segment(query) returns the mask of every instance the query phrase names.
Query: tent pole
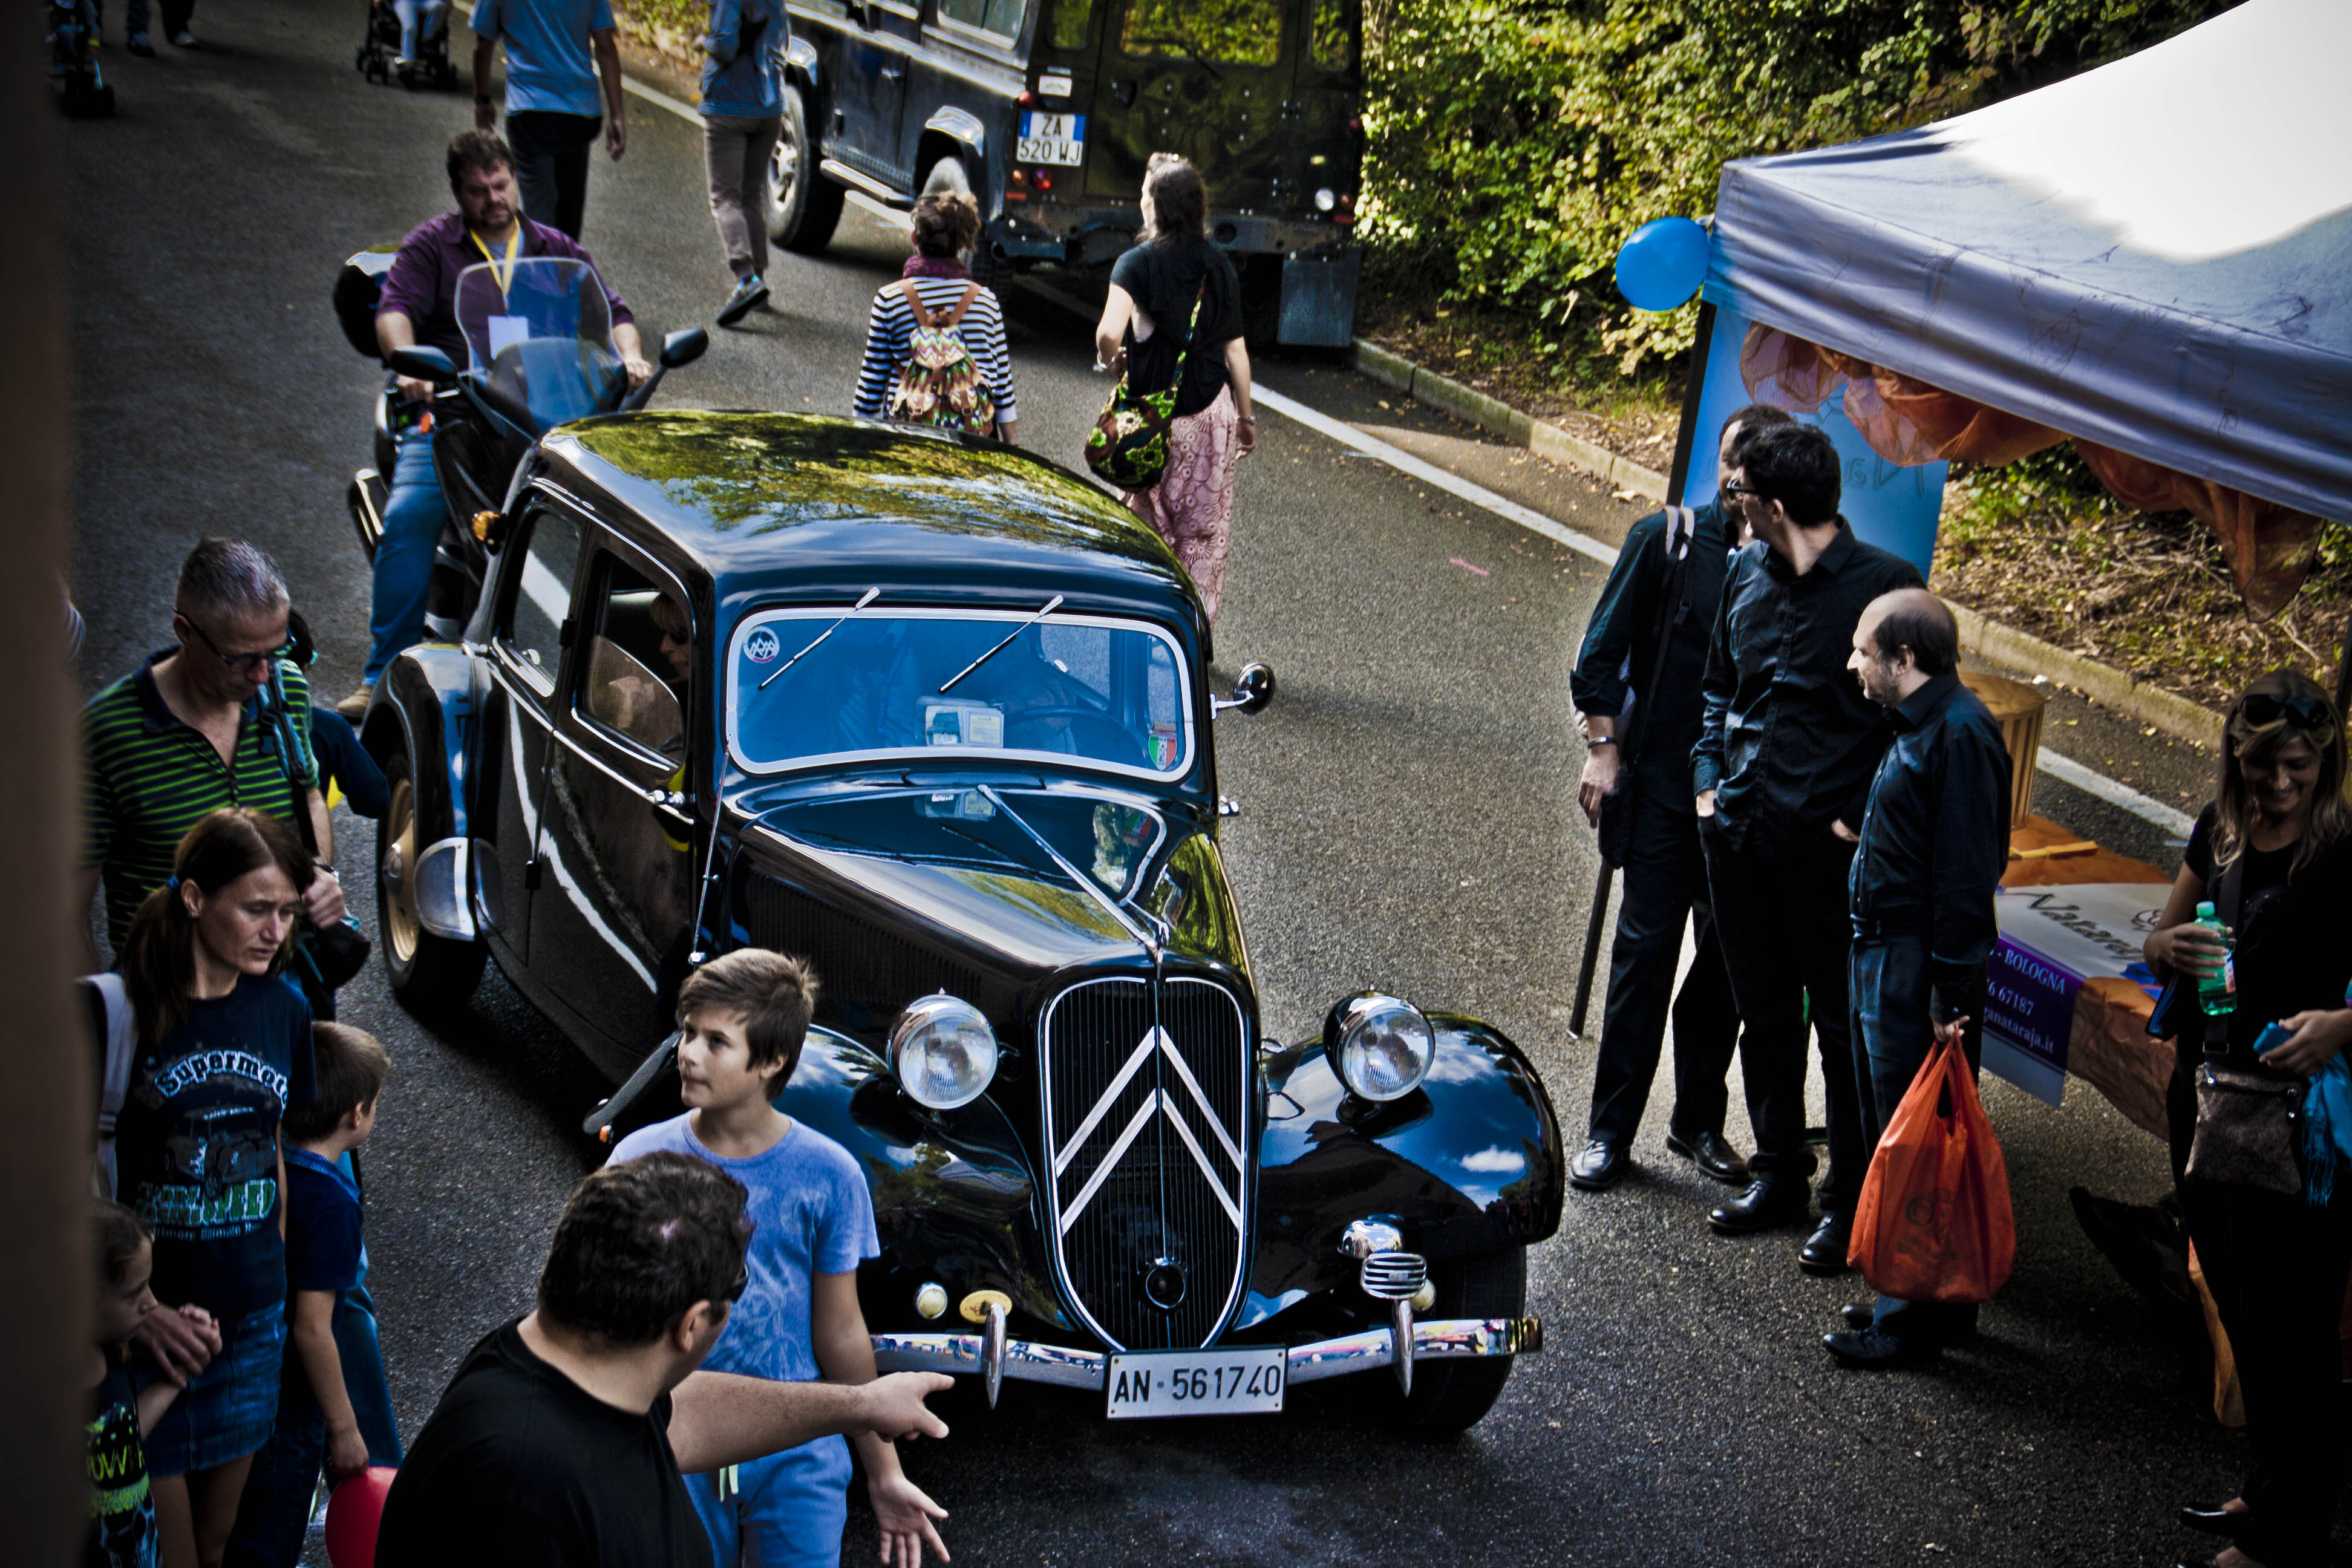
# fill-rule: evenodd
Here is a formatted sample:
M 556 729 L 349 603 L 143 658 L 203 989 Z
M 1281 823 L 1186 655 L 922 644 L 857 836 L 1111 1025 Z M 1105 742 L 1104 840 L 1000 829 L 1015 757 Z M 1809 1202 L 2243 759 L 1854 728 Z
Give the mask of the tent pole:
M 1711 338 L 1716 317 L 1715 303 L 1702 300 L 1685 384 L 1675 452 L 1671 467 L 1667 499 L 1669 504 L 1682 504 L 1696 437 L 1695 424 L 1700 405 L 1711 350 Z

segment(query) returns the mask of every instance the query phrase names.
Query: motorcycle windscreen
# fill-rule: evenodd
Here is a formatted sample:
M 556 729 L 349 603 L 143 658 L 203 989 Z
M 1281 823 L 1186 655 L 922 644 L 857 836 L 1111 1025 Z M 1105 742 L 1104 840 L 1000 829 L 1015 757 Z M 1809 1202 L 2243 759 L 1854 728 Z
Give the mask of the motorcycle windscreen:
M 469 350 L 470 370 L 488 400 L 537 436 L 562 423 L 616 407 L 626 387 L 626 377 L 613 341 L 609 303 L 600 279 L 587 263 L 570 258 L 546 257 L 478 263 L 459 274 L 455 310 Z

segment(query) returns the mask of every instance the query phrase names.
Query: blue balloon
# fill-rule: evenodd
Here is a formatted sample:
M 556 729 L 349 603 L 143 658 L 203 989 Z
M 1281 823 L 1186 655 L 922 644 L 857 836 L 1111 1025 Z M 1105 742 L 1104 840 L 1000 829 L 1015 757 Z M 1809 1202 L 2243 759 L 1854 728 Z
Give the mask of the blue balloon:
M 1615 278 L 1622 296 L 1637 309 L 1649 311 L 1666 311 L 1681 306 L 1698 291 L 1706 274 L 1711 240 L 1705 227 L 1685 217 L 1665 217 L 1644 223 L 1622 247 L 1615 260 Z

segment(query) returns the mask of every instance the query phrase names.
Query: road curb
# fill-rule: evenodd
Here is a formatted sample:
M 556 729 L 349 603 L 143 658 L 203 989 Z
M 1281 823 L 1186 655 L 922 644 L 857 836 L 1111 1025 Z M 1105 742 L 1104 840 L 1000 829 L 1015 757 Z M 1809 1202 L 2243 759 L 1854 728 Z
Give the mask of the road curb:
M 1354 342 L 1354 368 L 1367 377 L 1552 460 L 1663 504 L 1667 493 L 1666 477 L 1369 342 L 1359 338 Z M 2089 699 L 2179 739 L 2210 748 L 2221 745 L 2221 715 L 2197 702 L 1988 618 L 1959 604 L 1949 604 L 1959 624 L 1963 648 L 1985 659 L 2075 689 Z
M 2133 678 L 2123 672 L 1990 619 L 1976 611 L 1947 600 L 1958 623 L 1963 649 L 1990 662 L 2040 676 L 2072 689 L 2105 706 L 2207 749 L 2218 749 L 2221 743 L 2223 719 L 2219 713 L 2188 699 Z

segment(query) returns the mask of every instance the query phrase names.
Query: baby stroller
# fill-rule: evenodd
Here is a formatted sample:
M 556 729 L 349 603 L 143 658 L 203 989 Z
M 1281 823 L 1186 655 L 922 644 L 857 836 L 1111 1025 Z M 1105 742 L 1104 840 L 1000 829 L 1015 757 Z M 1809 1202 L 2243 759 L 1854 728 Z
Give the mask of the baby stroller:
M 100 118 L 113 114 L 116 101 L 112 85 L 104 81 L 96 58 L 98 21 L 94 0 L 54 0 L 48 7 L 52 57 L 50 74 L 61 79 L 61 107 L 68 117 Z
M 367 80 L 387 83 L 396 75 L 404 87 L 413 89 L 422 85 L 447 90 L 457 85 L 457 71 L 449 56 L 446 0 L 370 0 L 366 29 L 355 57 L 355 68 Z M 413 30 L 415 40 L 413 53 L 403 54 L 404 36 Z

